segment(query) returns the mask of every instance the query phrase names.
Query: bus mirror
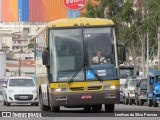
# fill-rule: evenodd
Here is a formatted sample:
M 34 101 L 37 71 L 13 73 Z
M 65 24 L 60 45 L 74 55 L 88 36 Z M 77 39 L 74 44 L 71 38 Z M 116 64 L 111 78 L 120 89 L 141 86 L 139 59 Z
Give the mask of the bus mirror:
M 121 47 L 120 50 L 120 61 L 126 61 L 126 51 L 124 47 Z
M 49 66 L 49 53 L 47 49 L 45 49 L 42 54 L 42 61 L 43 65 L 48 66 Z

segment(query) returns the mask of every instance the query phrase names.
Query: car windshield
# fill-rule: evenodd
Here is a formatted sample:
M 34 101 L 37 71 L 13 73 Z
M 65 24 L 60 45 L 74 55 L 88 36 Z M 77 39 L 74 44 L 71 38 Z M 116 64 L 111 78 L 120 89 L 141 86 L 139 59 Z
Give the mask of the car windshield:
M 13 86 L 24 87 L 31 87 L 35 86 L 35 85 L 32 79 L 10 79 L 9 84 L 9 86 Z
M 135 80 L 130 80 L 129 85 L 130 86 L 136 86 L 139 81 L 138 79 L 133 79 Z
M 142 79 L 140 83 L 140 88 L 147 88 L 147 79 Z
M 133 76 L 133 69 L 124 68 L 120 68 L 119 72 L 120 70 L 120 78 L 127 78 Z

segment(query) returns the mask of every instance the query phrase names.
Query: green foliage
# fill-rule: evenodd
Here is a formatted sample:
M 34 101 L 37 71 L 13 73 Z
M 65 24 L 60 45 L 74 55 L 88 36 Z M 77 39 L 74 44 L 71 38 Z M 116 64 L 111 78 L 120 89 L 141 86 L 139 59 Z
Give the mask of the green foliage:
M 35 47 L 35 43 L 32 43 L 32 42 L 28 44 L 28 48 L 34 48 Z
M 109 8 L 107 12 L 107 18 L 113 20 L 116 26 L 116 33 L 118 41 L 124 45 L 128 51 L 129 55 L 133 57 L 144 56 L 141 54 L 146 54 L 146 50 L 145 48 L 145 53 L 142 53 L 142 44 L 146 49 L 146 42 L 147 30 L 149 34 L 149 49 L 151 57 L 155 52 L 157 49 L 157 43 L 158 27 L 160 27 L 160 0 L 141 0 L 140 4 L 134 5 L 133 4 L 133 0 L 126 0 L 126 1 L 122 6 L 118 6 L 118 1 L 120 0 L 100 0 L 100 4 L 98 5 L 92 6 L 91 2 L 87 2 L 86 8 L 87 12 L 82 16 L 94 18 L 96 17 L 100 18 L 104 18 L 106 16 L 104 11 L 106 7 Z M 134 10 L 133 7 L 137 7 Z

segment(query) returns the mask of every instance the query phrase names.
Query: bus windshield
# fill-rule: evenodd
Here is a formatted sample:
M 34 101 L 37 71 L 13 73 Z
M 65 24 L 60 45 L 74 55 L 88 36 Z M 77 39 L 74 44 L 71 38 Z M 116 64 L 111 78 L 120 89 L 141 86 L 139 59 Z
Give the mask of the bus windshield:
M 104 27 L 102 28 L 85 28 L 84 27 L 82 31 L 82 28 L 70 29 L 60 29 L 50 30 L 50 38 L 49 42 L 50 54 L 50 75 L 51 81 L 55 82 L 58 81 L 70 81 L 74 75 L 74 81 L 79 81 L 90 80 L 90 79 L 94 80 L 98 79 L 91 73 L 92 78 L 89 78 L 83 74 L 86 72 L 92 70 L 96 72 L 97 76 L 103 77 L 105 76 L 106 77 L 106 68 L 108 67 L 103 68 L 106 64 L 112 65 L 110 64 L 115 65 L 114 57 L 114 51 L 112 35 L 112 31 L 111 27 Z M 101 52 L 101 57 L 99 62 L 96 55 L 97 51 Z M 114 74 L 113 73 L 113 72 L 108 70 L 107 74 L 108 73 Z M 86 69 L 86 71 L 84 72 L 84 70 L 84 65 Z M 113 80 L 116 77 L 114 76 Z

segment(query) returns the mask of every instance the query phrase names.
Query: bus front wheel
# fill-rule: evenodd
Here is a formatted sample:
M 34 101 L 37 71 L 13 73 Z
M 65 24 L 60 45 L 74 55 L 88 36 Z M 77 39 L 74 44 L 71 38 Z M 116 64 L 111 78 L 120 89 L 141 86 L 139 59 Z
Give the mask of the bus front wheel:
M 91 106 L 84 106 L 84 111 L 87 112 L 91 111 Z
M 114 112 L 114 104 L 105 104 L 105 111 L 108 112 Z
M 52 106 L 50 107 L 52 112 L 59 112 L 60 111 L 60 107 L 54 107 Z
M 102 105 L 93 105 L 92 108 L 93 111 L 101 111 L 102 109 Z
M 41 93 L 39 97 L 40 109 L 43 111 L 48 111 L 49 109 L 49 107 L 45 105 L 43 105 L 43 100 L 42 95 Z

